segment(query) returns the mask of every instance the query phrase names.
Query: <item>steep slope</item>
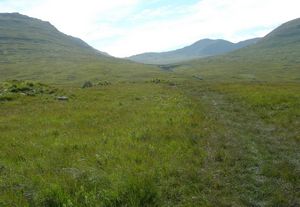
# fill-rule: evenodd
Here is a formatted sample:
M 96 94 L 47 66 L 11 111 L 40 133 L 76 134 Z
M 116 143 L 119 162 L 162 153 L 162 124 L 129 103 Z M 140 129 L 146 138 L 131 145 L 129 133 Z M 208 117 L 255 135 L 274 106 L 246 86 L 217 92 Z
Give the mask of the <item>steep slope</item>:
M 300 19 L 295 19 L 280 26 L 264 37 L 257 43 L 246 48 L 243 48 L 221 56 L 195 60 L 182 64 L 181 67 L 177 67 L 179 71 L 186 73 L 192 73 L 202 77 L 225 80 L 226 79 L 240 79 L 263 80 L 273 80 L 300 81 Z
M 52 25 L 48 22 L 46 22 L 16 13 L 5 13 L 0 15 L 0 54 L 2 58 L 14 58 L 15 55 L 19 61 L 21 57 L 28 58 L 31 56 L 35 58 L 39 56 L 46 57 L 61 57 L 65 55 L 90 55 L 101 54 L 83 41 L 77 38 L 66 35 L 60 32 Z
M 128 59 L 138 62 L 150 64 L 167 64 L 190 60 L 194 59 L 207 57 L 210 56 L 214 56 L 222 54 L 236 50 L 256 43 L 259 41 L 259 37 L 254 39 L 247 40 L 235 44 L 231 42 L 224 40 L 219 39 L 219 40 L 204 39 L 184 48 L 168 52 L 158 53 L 146 53 L 129 57 Z
M 0 80 L 13 79 L 33 79 L 56 83 L 77 82 L 89 79 L 121 79 L 124 77 L 138 77 L 144 73 L 149 74 L 153 73 L 153 68 L 134 63 L 130 61 L 114 58 L 109 56 L 105 53 L 96 50 L 80 39 L 64 34 L 57 30 L 54 26 L 47 22 L 16 13 L 4 13 L 0 15 Z

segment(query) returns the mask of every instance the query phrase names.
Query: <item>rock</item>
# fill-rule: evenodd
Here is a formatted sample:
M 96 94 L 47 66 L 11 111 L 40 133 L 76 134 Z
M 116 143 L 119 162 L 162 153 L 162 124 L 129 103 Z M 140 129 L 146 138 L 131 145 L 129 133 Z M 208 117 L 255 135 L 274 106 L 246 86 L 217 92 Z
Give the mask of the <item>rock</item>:
M 93 86 L 92 82 L 88 81 L 87 81 L 83 84 L 82 88 L 88 88 L 93 87 Z
M 203 78 L 199 76 L 194 75 L 193 78 L 197 79 L 198 80 L 203 80 Z
M 68 101 L 68 97 L 64 96 L 59 96 L 61 97 L 57 97 L 57 100 L 62 101 Z

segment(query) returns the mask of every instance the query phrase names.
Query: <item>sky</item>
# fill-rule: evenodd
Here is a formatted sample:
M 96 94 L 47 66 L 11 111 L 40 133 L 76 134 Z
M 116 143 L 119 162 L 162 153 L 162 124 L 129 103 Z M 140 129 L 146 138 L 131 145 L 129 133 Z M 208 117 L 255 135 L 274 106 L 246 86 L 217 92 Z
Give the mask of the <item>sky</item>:
M 216 39 L 225 39 L 234 42 L 256 37 L 262 37 L 284 22 L 300 17 L 300 0 L 0 0 L 0 13 L 11 12 L 16 12 L 51 22 L 54 26 L 62 32 L 82 39 L 98 50 L 107 52 L 112 55 L 118 57 L 125 57 L 146 52 L 158 52 L 167 51 L 180 48 L 191 44 L 201 39 L 207 38 Z

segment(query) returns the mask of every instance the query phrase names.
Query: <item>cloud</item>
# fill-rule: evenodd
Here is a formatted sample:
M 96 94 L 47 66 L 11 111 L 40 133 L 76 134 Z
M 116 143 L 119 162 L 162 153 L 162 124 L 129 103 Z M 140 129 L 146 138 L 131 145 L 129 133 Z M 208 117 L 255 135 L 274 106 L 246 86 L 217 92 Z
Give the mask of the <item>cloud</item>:
M 117 41 L 107 47 L 106 51 L 116 51 L 118 47 L 120 50 L 117 54 L 124 57 L 128 53 L 133 54 L 148 51 L 165 51 L 171 49 L 175 49 L 192 43 L 203 38 L 223 38 L 235 42 L 251 38 L 265 35 L 273 29 L 283 23 L 292 19 L 299 17 L 300 2 L 293 0 L 278 1 L 268 0 L 261 1 L 255 0 L 225 0 L 203 0 L 195 4 L 180 9 L 185 11 L 185 14 L 177 18 L 148 22 L 138 25 Z M 173 12 L 176 13 L 177 9 L 173 9 Z
M 221 38 L 233 41 L 238 41 L 258 36 L 263 36 L 282 23 L 295 18 L 299 17 L 300 2 L 297 0 L 266 0 L 262 1 L 256 0 L 172 0 L 155 0 L 151 1 L 145 0 L 87 0 L 83 1 L 61 0 L 19 0 L 17 1 L 11 0 L 0 1 L 0 12 L 9 12 L 16 11 L 45 20 L 49 21 L 63 32 L 81 38 L 99 50 L 108 52 L 114 56 L 122 57 L 149 51 L 164 51 L 181 47 L 192 43 L 203 38 Z

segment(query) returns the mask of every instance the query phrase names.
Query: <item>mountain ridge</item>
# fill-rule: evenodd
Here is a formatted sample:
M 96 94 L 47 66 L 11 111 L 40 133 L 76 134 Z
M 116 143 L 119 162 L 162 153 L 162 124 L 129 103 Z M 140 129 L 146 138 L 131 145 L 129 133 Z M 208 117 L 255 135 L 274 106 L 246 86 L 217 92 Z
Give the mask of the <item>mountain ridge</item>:
M 190 45 L 176 50 L 158 53 L 152 52 L 139 54 L 127 58 L 131 60 L 142 63 L 151 64 L 167 64 L 176 63 L 180 62 L 187 61 L 199 58 L 203 58 L 211 56 L 214 56 L 230 52 L 250 45 L 255 44 L 261 39 L 259 38 L 255 38 L 242 41 L 237 43 L 233 43 L 229 41 L 221 39 L 210 39 L 206 38 L 198 41 Z

